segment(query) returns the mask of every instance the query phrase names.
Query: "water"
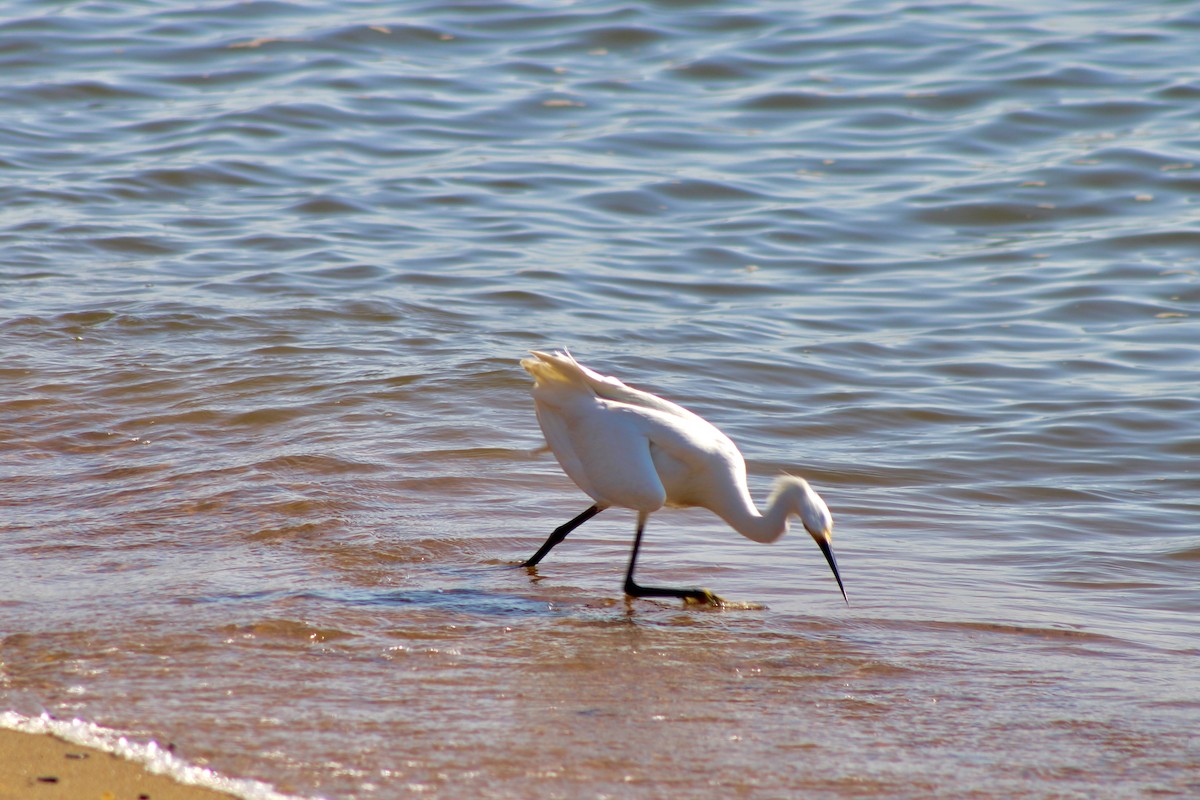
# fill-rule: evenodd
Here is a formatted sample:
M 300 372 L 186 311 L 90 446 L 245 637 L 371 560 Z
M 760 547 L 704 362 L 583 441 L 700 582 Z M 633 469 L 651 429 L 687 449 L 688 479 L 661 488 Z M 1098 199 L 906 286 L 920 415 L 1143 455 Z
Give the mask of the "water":
M 1033 4 L 795 3 L 108 3 L 10 2 L 0 32 L 0 439 L 2 708 L 74 719 L 174 747 L 194 764 L 308 797 L 1093 797 L 1194 796 L 1200 788 L 1199 386 L 1200 6 L 1191 2 Z M 745 451 L 756 498 L 783 469 L 806 475 L 834 509 L 836 549 L 852 605 L 845 607 L 816 547 L 800 532 L 766 548 L 741 539 L 704 511 L 653 516 L 639 574 L 648 582 L 707 588 L 768 609 L 716 612 L 621 598 L 633 515 L 610 510 L 574 534 L 531 575 L 511 567 L 587 503 L 540 446 L 520 357 L 530 347 L 570 346 L 582 362 L 683 403 L 724 428 Z

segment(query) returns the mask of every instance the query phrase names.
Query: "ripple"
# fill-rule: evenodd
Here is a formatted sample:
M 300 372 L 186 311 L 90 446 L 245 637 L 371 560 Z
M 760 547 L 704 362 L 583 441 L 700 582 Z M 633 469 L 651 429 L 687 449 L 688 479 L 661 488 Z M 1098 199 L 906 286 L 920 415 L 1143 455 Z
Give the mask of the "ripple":
M 145 101 L 158 99 L 155 94 L 144 91 L 137 91 L 125 86 L 116 85 L 96 80 L 84 80 L 61 83 L 48 83 L 20 89 L 10 89 L 5 95 L 9 102 L 29 104 L 62 103 L 97 103 L 123 101 Z
M 294 212 L 319 216 L 366 213 L 367 209 L 359 205 L 331 196 L 318 196 L 292 206 L 290 210 Z
M 158 256 L 180 252 L 182 248 L 173 242 L 162 237 L 136 236 L 110 236 L 108 237 L 96 237 L 89 240 L 89 244 L 102 250 L 132 255 L 151 256 Z
M 595 209 L 614 214 L 637 216 L 654 216 L 667 209 L 661 200 L 648 192 L 637 190 L 635 191 L 616 191 L 598 192 L 582 198 L 583 202 Z
M 727 183 L 697 180 L 678 180 L 651 186 L 649 190 L 672 199 L 690 202 L 722 202 L 743 204 L 750 201 L 767 199 L 760 193 L 749 191 Z
M 822 92 L 808 91 L 788 91 L 784 92 L 774 92 L 747 100 L 740 104 L 740 109 L 749 112 L 763 112 L 788 113 L 823 110 L 833 108 L 843 108 L 856 102 L 854 97 L 845 97 Z

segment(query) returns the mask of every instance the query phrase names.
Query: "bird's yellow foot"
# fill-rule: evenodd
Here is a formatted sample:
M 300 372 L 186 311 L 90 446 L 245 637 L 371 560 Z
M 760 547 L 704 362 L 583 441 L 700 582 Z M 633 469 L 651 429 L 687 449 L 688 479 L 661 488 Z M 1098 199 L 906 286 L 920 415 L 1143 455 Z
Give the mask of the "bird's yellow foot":
M 767 608 L 763 603 L 729 601 L 719 596 L 706 589 L 697 590 L 695 594 L 685 597 L 685 603 L 689 605 L 698 605 L 725 610 L 763 610 Z
M 699 589 L 692 595 L 686 596 L 685 601 L 688 605 L 705 605 L 713 607 L 724 607 L 728 604 L 723 598 L 706 589 Z

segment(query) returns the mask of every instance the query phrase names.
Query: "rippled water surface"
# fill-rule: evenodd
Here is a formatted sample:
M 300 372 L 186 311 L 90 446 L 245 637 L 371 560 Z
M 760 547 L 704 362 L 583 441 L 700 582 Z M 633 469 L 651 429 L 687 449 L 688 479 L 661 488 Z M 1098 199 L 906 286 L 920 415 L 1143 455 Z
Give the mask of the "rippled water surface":
M 1200 326 L 1200 5 L 1194 2 L 955 3 L 485 2 L 29 2 L 7 3 L 0 34 L 0 400 L 0 696 L 5 709 L 83 720 L 173 745 L 191 761 L 308 797 L 1193 797 L 1200 793 Z M 725 429 L 745 451 L 756 498 L 781 470 L 806 475 L 831 505 L 849 608 L 804 532 L 765 547 L 740 538 L 706 511 L 664 511 L 651 519 L 640 575 L 666 585 L 702 586 L 767 609 L 708 611 L 621 596 L 633 514 L 613 509 L 578 530 L 532 573 L 512 566 L 589 502 L 544 454 L 519 358 L 530 348 L 564 346 L 590 366 L 683 403 Z

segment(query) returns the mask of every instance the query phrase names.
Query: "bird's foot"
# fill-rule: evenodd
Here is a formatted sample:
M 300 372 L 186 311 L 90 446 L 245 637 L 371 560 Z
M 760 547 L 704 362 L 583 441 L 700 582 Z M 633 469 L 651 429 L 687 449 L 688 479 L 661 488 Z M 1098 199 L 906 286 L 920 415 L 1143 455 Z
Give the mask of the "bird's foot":
M 760 604 L 734 602 L 726 600 L 707 589 L 682 589 L 655 587 L 642 587 L 631 580 L 627 580 L 625 587 L 626 595 L 632 598 L 678 598 L 683 600 L 686 605 L 728 610 L 758 610 L 766 607 Z
M 690 592 L 684 596 L 685 603 L 689 605 L 703 605 L 712 607 L 723 608 L 727 605 L 727 601 L 707 589 L 698 589 Z
M 731 601 L 717 595 L 706 589 L 696 590 L 688 596 L 684 598 L 687 605 L 701 605 L 706 607 L 732 611 L 763 610 L 768 607 L 762 603 Z

